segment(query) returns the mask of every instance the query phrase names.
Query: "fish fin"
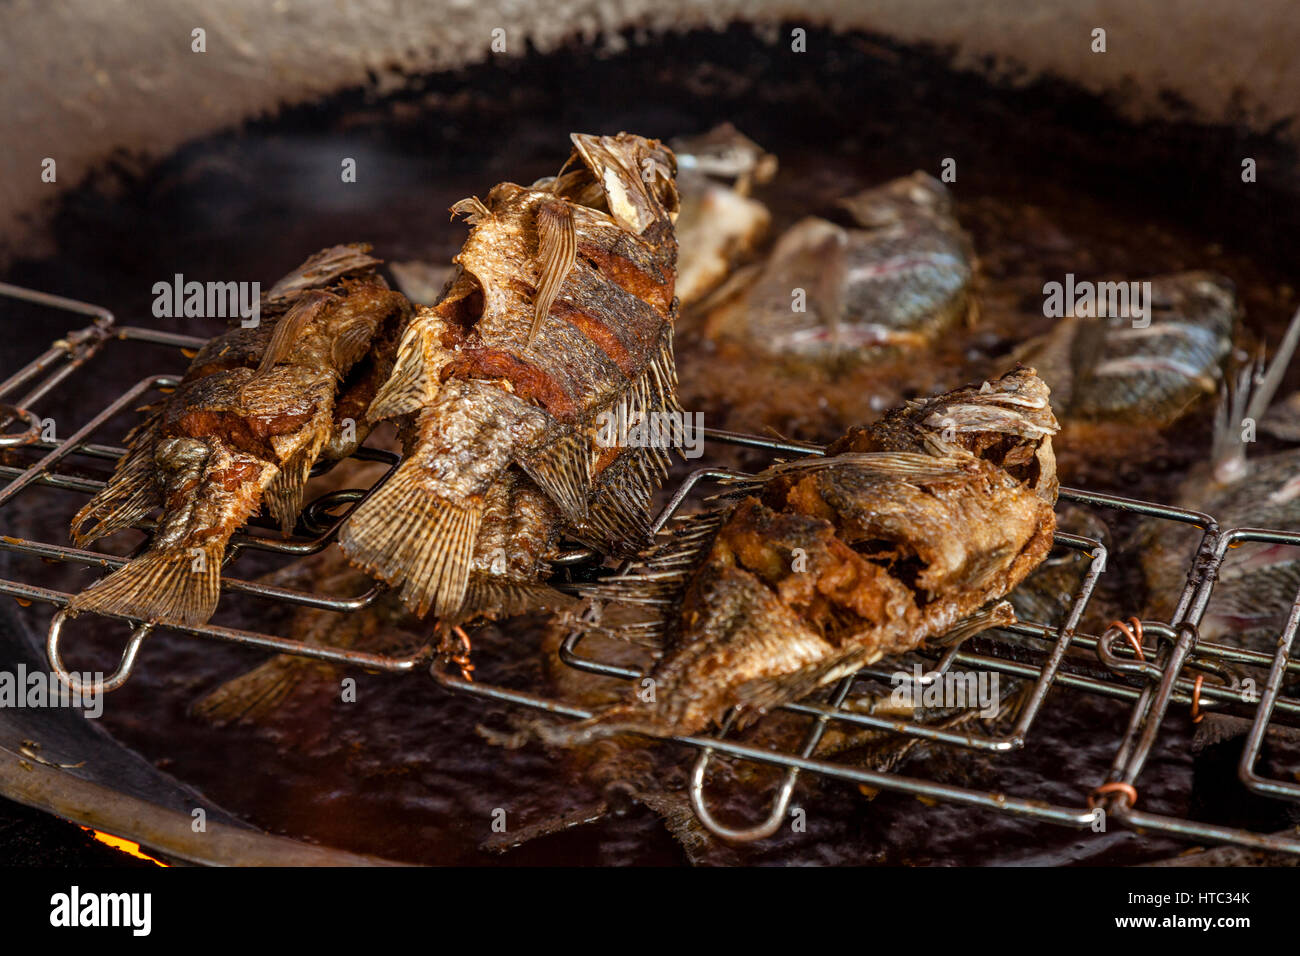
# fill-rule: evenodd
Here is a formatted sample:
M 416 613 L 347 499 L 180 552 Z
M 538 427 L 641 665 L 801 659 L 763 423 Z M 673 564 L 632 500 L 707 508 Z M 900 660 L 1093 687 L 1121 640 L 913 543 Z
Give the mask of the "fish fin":
M 635 553 L 649 542 L 651 535 L 650 507 L 653 496 L 666 472 L 661 456 L 654 454 L 656 449 L 630 448 L 602 472 L 597 481 L 586 519 L 573 529 L 574 536 L 586 543 L 621 554 Z
M 858 671 L 880 657 L 880 652 L 856 649 L 835 657 L 821 661 L 796 671 L 778 676 L 754 679 L 744 683 L 735 691 L 738 709 L 737 727 L 745 727 L 764 712 L 786 703 L 804 698 L 819 688 Z
M 321 663 L 294 655 L 282 654 L 274 657 L 250 671 L 224 683 L 192 705 L 191 714 L 217 726 L 245 722 L 260 722 L 267 719 L 306 678 L 326 668 Z
M 628 447 L 594 479 L 586 520 L 574 522 L 576 536 L 585 542 L 623 554 L 633 553 L 646 545 L 650 537 L 650 511 L 654 495 L 667 477 L 671 461 L 667 447 L 651 444 L 646 446 Z M 676 395 L 677 382 L 672 347 L 672 334 L 669 326 L 656 354 L 629 388 L 602 412 L 613 420 L 641 420 L 650 414 L 661 412 L 682 413 Z
M 1257 422 L 1263 418 L 1282 381 L 1300 338 L 1300 309 L 1293 317 L 1271 362 L 1266 365 L 1262 354 L 1239 370 L 1235 381 L 1229 379 L 1222 392 L 1216 413 L 1212 444 L 1212 473 L 1220 484 L 1231 484 L 1246 475 L 1246 445 L 1241 436 L 1242 423 L 1247 417 Z
M 590 439 L 580 431 L 563 431 L 537 449 L 516 458 L 517 463 L 573 524 L 580 524 L 587 520 L 589 499 L 592 489 L 592 467 L 594 463 Z
M 326 248 L 312 255 L 293 271 L 278 281 L 265 296 L 270 303 L 285 298 L 310 288 L 324 286 L 351 272 L 367 271 L 381 265 L 382 261 L 368 255 L 372 247 L 364 243 L 354 243 Z
M 1016 623 L 1017 617 L 1009 601 L 1003 600 L 979 611 L 958 622 L 949 631 L 929 642 L 932 646 L 949 647 L 955 646 L 984 631 L 1007 626 Z
M 433 399 L 437 384 L 428 360 L 426 346 L 430 320 L 422 313 L 408 324 L 400 342 L 392 372 L 373 398 L 367 413 L 367 420 L 373 423 L 420 410 Z
M 871 478 L 882 480 L 917 480 L 938 479 L 959 475 L 969 466 L 974 456 L 956 456 L 942 457 L 910 452 L 847 452 L 838 455 L 825 457 L 813 456 L 776 463 L 756 475 L 722 479 L 721 483 L 727 487 L 726 497 L 756 493 L 773 478 L 836 468 L 851 467 Z
M 378 327 L 378 322 L 366 319 L 359 319 L 349 324 L 336 335 L 331 345 L 331 358 L 336 367 L 343 370 L 350 369 L 367 352 Z
M 297 343 L 305 326 L 337 297 L 323 291 L 315 290 L 307 293 L 297 300 L 285 315 L 279 319 L 272 333 L 271 339 L 257 369 L 258 373 L 266 372 L 285 359 Z
M 133 525 L 162 503 L 162 498 L 157 486 L 152 459 L 153 447 L 153 436 L 142 431 L 132 433 L 140 440 L 123 458 L 103 488 L 82 507 L 71 522 L 71 536 L 77 546 L 83 548 L 98 539 Z M 157 417 L 147 423 L 151 429 L 157 426 Z
M 220 594 L 220 574 L 226 539 L 220 538 L 192 548 L 148 551 L 76 595 L 69 601 L 67 609 L 73 615 L 86 611 L 120 615 L 150 622 L 160 622 L 196 627 L 206 623 L 214 613 Z
M 497 575 L 471 574 L 461 612 L 445 619 L 444 623 L 459 623 L 489 612 L 493 618 L 505 618 L 537 610 L 550 610 L 559 611 L 571 608 L 577 603 L 577 599 L 540 582 L 514 580 Z
M 1254 390 L 1245 414 L 1256 420 L 1262 418 L 1282 383 L 1296 349 L 1300 342 L 1300 310 L 1297 310 L 1290 321 L 1279 346 L 1269 363 L 1258 388 Z
M 459 200 L 449 208 L 453 218 L 457 215 L 463 215 L 467 224 L 473 226 L 483 220 L 491 217 L 491 212 L 475 195 Z
M 263 495 L 263 500 L 269 513 L 278 524 L 283 534 L 288 535 L 292 533 L 302 508 L 305 489 L 310 477 L 310 472 L 326 436 L 322 434 L 319 439 L 304 445 L 291 454 L 274 476 Z
M 1229 379 L 1222 391 L 1215 415 L 1211 451 L 1212 473 L 1219 484 L 1228 485 L 1246 476 L 1246 445 L 1241 436 L 1242 423 L 1248 415 L 1248 409 L 1252 404 L 1252 392 L 1263 375 L 1263 358 L 1260 356 L 1238 369 L 1235 380 Z
M 393 586 L 401 585 L 400 598 L 413 613 L 422 618 L 431 608 L 439 618 L 460 614 L 467 592 L 472 561 L 483 511 L 483 501 L 474 498 L 460 505 L 433 495 L 425 487 L 425 470 L 414 459 L 409 459 L 347 519 L 340 532 L 338 541 L 352 563 Z
M 601 601 L 657 606 L 677 606 L 692 575 L 711 546 L 726 517 L 726 512 L 711 512 L 675 518 L 675 526 L 664 539 L 639 565 L 625 573 L 579 588 L 580 594 Z M 645 630 L 643 621 L 629 626 L 633 631 Z
M 713 511 L 676 517 L 670 530 L 663 535 L 664 540 L 646 559 L 644 566 L 649 571 L 662 571 L 692 568 L 701 561 L 728 516 L 726 511 Z
M 662 616 L 646 620 L 616 625 L 594 624 L 586 626 L 587 632 L 598 634 L 628 643 L 654 649 L 658 649 L 662 647 L 666 638 L 668 622 Z
M 536 225 L 538 237 L 539 278 L 534 303 L 534 314 L 527 340 L 527 347 L 532 347 L 543 321 L 549 313 L 564 280 L 576 261 L 577 248 L 576 229 L 570 205 L 562 200 L 542 202 L 536 212 Z

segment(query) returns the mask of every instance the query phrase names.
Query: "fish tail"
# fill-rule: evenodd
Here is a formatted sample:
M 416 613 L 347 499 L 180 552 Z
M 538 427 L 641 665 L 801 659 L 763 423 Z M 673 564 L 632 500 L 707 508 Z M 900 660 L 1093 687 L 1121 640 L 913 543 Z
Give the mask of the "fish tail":
M 96 540 L 132 526 L 161 504 L 161 499 L 151 473 L 149 457 L 144 455 L 135 458 L 114 474 L 108 483 L 75 516 L 71 525 L 71 536 L 77 546 L 83 548 Z
M 75 516 L 71 525 L 71 536 L 76 545 L 83 548 L 96 540 L 131 526 L 161 504 L 161 498 L 154 477 L 152 462 L 152 437 L 146 428 L 139 432 L 139 444 L 129 450 L 105 485 Z
M 294 655 L 277 655 L 256 668 L 221 685 L 192 705 L 192 714 L 218 726 L 245 721 L 260 722 L 269 717 L 307 677 L 321 668 L 319 664 Z
M 483 511 L 482 500 L 453 503 L 426 490 L 431 478 L 418 461 L 410 458 L 343 524 L 338 541 L 353 564 L 392 585 L 401 587 L 400 597 L 411 611 L 422 618 L 432 608 L 438 617 L 454 616 L 463 608 L 468 588 L 469 574 Z
M 198 547 L 151 549 L 72 598 L 67 609 L 73 615 L 86 611 L 119 615 L 151 622 L 162 622 L 196 627 L 206 623 L 215 611 L 220 591 L 220 572 L 226 537 L 214 537 Z
M 328 435 L 324 431 L 316 438 L 293 453 L 278 470 L 262 496 L 268 510 L 286 536 L 292 532 L 302 509 L 303 500 L 311 469 Z
M 1245 419 L 1257 421 L 1262 418 L 1279 388 L 1300 339 L 1300 309 L 1292 318 L 1272 361 L 1266 367 L 1262 354 L 1239 371 L 1235 381 L 1229 380 L 1221 395 L 1216 415 L 1212 444 L 1212 467 L 1216 480 L 1223 484 L 1234 482 L 1245 475 L 1246 444 L 1241 433 Z

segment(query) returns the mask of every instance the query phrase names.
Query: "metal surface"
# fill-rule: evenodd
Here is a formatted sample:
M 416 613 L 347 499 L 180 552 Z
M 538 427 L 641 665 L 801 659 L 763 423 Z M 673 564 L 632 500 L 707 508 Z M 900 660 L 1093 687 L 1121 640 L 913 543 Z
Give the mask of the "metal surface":
M 1143 623 L 1143 633 L 1152 642 L 1139 661 L 1115 628 L 1099 636 L 1076 632 L 1109 558 L 1101 541 L 1058 531 L 1054 551 L 1078 551 L 1091 558 L 1089 569 L 1058 625 L 1023 621 L 983 636 L 978 653 L 963 646 L 922 650 L 927 669 L 922 685 L 954 670 L 994 672 L 1026 683 L 1024 700 L 1007 728 L 974 723 L 961 731 L 852 708 L 864 702 L 863 682 L 897 683 L 897 672 L 879 665 L 842 680 L 827 693 L 782 708 L 809 722 L 801 744 L 788 751 L 767 750 L 731 739 L 729 720 L 716 735 L 679 738 L 698 751 L 689 797 L 702 823 L 721 838 L 741 842 L 771 836 L 785 821 L 800 773 L 1085 828 L 1094 825 L 1101 807 L 1110 820 L 1199 842 L 1224 842 L 1300 854 L 1300 840 L 1141 811 L 1133 805 L 1132 794 L 1141 795 L 1142 774 L 1171 706 L 1248 713 L 1252 722 L 1238 772 L 1243 784 L 1265 797 L 1290 801 L 1300 800 L 1300 784 L 1261 776 L 1256 770 L 1264 740 L 1280 721 L 1300 716 L 1300 701 L 1282 694 L 1283 678 L 1300 666 L 1289 657 L 1300 614 L 1294 609 L 1272 655 L 1203 643 L 1196 635 L 1221 563 L 1232 546 L 1250 540 L 1300 546 L 1300 533 L 1254 529 L 1220 529 L 1212 516 L 1116 496 L 1062 488 L 1061 498 L 1090 509 L 1125 511 L 1200 527 L 1204 533 L 1172 621 Z M 1049 803 L 1033 795 L 965 787 L 890 771 L 876 771 L 817 756 L 826 729 L 836 725 L 1003 756 L 1031 746 L 1052 688 L 1100 697 L 1132 710 L 1105 780 L 1079 780 L 1077 803 Z M 114 460 L 124 450 L 88 441 L 111 418 L 157 389 L 175 385 L 175 374 L 150 375 L 94 411 L 64 440 L 42 441 L 37 404 L 116 342 L 142 342 L 195 350 L 200 339 L 116 325 L 111 314 L 97 307 L 1 285 L 0 294 L 95 317 L 91 325 L 73 332 L 0 385 L 0 446 L 33 459 L 29 465 L 0 467 L 0 509 L 13 508 L 15 499 L 48 487 L 90 496 L 102 484 L 59 471 L 58 465 L 79 458 Z M 264 633 L 209 625 L 170 631 L 389 673 L 429 672 L 442 688 L 565 718 L 586 718 L 590 712 L 561 700 L 463 679 L 444 668 L 428 647 L 404 658 L 310 645 Z M 786 770 L 767 813 L 752 826 L 731 826 L 714 817 L 706 790 L 709 762 L 721 757 L 759 762 Z M 354 507 L 370 490 L 350 489 L 322 496 L 307 506 L 298 529 L 308 534 L 281 540 L 251 527 L 233 539 L 227 563 L 247 548 L 296 557 L 329 547 L 345 515 L 334 510 Z M 347 613 L 369 606 L 382 591 L 378 585 L 357 596 L 326 595 L 224 577 L 223 592 Z M 0 580 L 0 593 L 58 608 L 49 628 L 47 650 L 51 668 L 67 683 L 78 680 L 62 664 L 68 624 L 62 609 L 71 595 L 25 580 Z M 0 536 L 0 549 L 46 562 L 77 562 L 112 569 L 127 559 L 46 541 Z M 738 473 L 702 468 L 681 481 L 655 523 L 657 531 L 694 496 Z M 569 634 L 559 653 L 565 663 L 584 672 L 633 680 L 640 674 L 582 653 L 582 630 Z M 819 446 L 709 430 L 707 441 L 770 451 L 774 456 L 821 453 Z M 154 626 L 136 621 L 105 691 L 127 682 Z M 1268 674 L 1256 700 L 1229 685 L 1234 675 L 1251 665 Z M 554 562 L 558 566 L 581 565 L 595 558 L 588 549 L 573 549 Z M 397 455 L 363 449 L 356 457 L 396 467 Z

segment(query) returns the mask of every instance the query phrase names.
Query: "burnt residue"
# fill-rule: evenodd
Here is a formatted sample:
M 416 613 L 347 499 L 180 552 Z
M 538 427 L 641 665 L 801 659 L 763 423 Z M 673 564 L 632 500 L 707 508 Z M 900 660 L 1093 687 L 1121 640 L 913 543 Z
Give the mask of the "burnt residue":
M 757 192 L 773 213 L 772 234 L 860 189 L 956 159 L 955 214 L 976 247 L 983 319 L 947 354 L 942 377 L 900 389 L 923 395 L 987 373 L 961 369 L 996 360 L 1052 323 L 1042 315 L 1042 283 L 1065 276 L 1135 278 L 1192 268 L 1232 277 L 1244 306 L 1247 333 L 1273 344 L 1296 301 L 1289 250 L 1300 220 L 1295 154 L 1275 138 L 1183 121 L 1135 124 L 1120 120 L 1105 101 L 1048 79 L 1012 89 L 948 70 L 944 52 L 903 47 L 862 35 L 810 30 L 806 55 L 767 45 L 737 25 L 720 33 L 673 34 L 609 58 L 579 46 L 412 80 L 408 89 L 389 95 L 359 89 L 191 144 L 147 169 L 126 157 L 66 197 L 53 221 L 58 256 L 14 264 L 5 280 L 108 305 L 125 322 L 208 336 L 222 331 L 218 320 L 153 318 L 152 285 L 173 279 L 270 281 L 325 244 L 368 239 L 383 259 L 449 262 L 466 235 L 445 213 L 454 202 L 498 181 L 528 182 L 555 171 L 556 145 L 572 130 L 672 137 L 731 121 L 782 160 L 778 177 Z M 254 652 L 163 633 L 147 641 L 135 677 L 109 698 L 102 724 L 118 738 L 259 827 L 341 847 L 426 863 L 681 863 L 689 859 L 650 808 L 615 798 L 615 815 L 566 829 L 498 857 L 482 850 L 498 809 L 513 829 L 608 803 L 602 783 L 532 747 L 510 752 L 487 746 L 474 727 L 502 724 L 505 712 L 437 690 L 426 678 L 334 673 L 289 696 L 269 724 L 211 726 L 189 713 L 193 702 L 263 659 Z M 808 811 L 808 829 L 706 858 L 761 863 L 1119 863 L 1168 856 L 1177 844 L 1113 828 L 1100 835 L 887 793 L 871 799 L 849 786 L 804 780 L 795 800 Z M 996 759 L 927 747 L 907 772 L 1080 806 L 1088 790 L 1103 779 L 1128 718 L 1126 704 L 1059 691 L 1050 694 L 1025 751 Z M 1062 460 L 1063 481 L 1163 500 L 1210 441 L 1204 408 L 1140 464 Z M 183 372 L 184 361 L 172 350 L 113 344 L 83 383 L 39 406 L 66 433 L 89 416 L 85 396 L 109 397 L 149 372 Z M 523 619 L 476 632 L 476 679 L 529 689 L 547 687 L 540 619 Z M 1140 788 L 1144 810 L 1186 814 L 1193 773 L 1186 721 L 1172 714 Z M 9 304 L 0 368 L 15 370 L 69 328 L 68 316 Z M 4 531 L 57 540 L 82 498 L 28 491 Z M 69 666 L 112 669 L 127 629 L 77 627 L 69 626 Z M 745 775 L 758 791 L 729 791 L 720 770 L 716 812 L 730 823 L 756 819 L 772 772 Z M 76 590 L 103 572 L 4 558 L 5 575 Z M 290 613 L 249 599 L 218 613 L 220 622 L 284 632 Z M 668 787 L 678 794 L 693 751 L 667 744 L 655 750 Z M 826 409 L 802 407 L 791 414 L 808 427 L 843 428 Z M 1136 577 L 1121 556 L 1107 573 L 1127 601 Z M 230 572 L 247 577 L 276 566 L 271 558 L 245 555 Z M 30 641 L 44 633 L 48 610 L 25 609 Z M 125 414 L 96 439 L 118 440 L 133 419 Z M 687 404 L 719 425 L 731 409 Z M 1257 159 L 1258 182 L 1241 182 L 1241 159 Z M 342 159 L 357 159 L 357 182 L 341 182 Z M 340 680 L 356 679 L 356 703 L 342 702 Z

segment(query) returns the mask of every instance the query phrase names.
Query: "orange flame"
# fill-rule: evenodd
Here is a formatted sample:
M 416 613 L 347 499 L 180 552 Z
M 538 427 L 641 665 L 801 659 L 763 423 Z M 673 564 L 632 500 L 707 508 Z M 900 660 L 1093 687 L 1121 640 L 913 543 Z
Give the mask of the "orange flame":
M 137 858 L 150 861 L 161 867 L 166 867 L 170 865 L 145 853 L 138 843 L 120 838 L 108 833 L 83 826 L 83 830 L 91 834 L 96 841 L 100 842 Z

